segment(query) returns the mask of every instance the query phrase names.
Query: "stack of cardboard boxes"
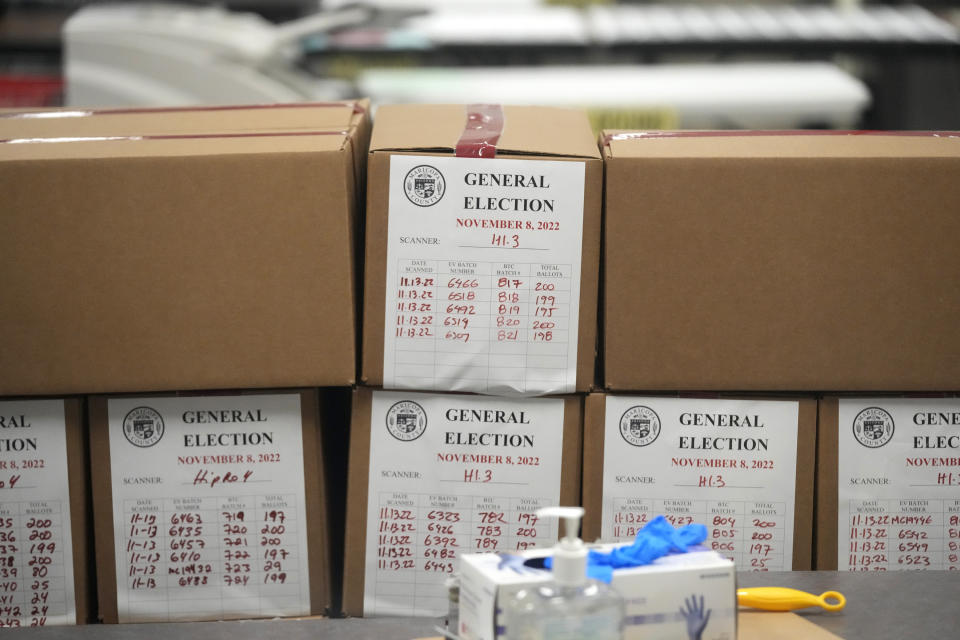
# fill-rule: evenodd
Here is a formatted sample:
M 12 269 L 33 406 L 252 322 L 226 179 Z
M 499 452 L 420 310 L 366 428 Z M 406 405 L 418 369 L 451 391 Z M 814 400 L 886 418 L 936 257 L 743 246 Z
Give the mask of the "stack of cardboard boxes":
M 552 523 L 537 521 L 538 507 L 580 502 L 581 396 L 594 382 L 602 181 L 602 162 L 584 112 L 558 108 L 451 106 L 386 106 L 378 110 L 369 159 L 361 389 L 355 393 L 351 431 L 343 611 L 351 615 L 437 615 L 448 610 L 446 579 L 457 570 L 461 554 L 483 551 L 505 552 L 553 542 L 557 534 Z M 454 395 L 453 391 L 486 393 L 490 395 Z M 474 146 L 463 142 L 475 132 Z
M 851 569 L 956 568 L 957 531 L 949 528 L 957 508 L 956 493 L 958 404 L 950 399 L 908 400 L 868 399 L 877 393 L 954 391 L 960 383 L 960 278 L 960 259 L 942 243 L 960 230 L 955 204 L 960 192 L 960 138 L 930 133 L 768 132 L 610 132 L 605 133 L 606 195 L 603 326 L 605 387 L 610 391 L 748 391 L 791 397 L 789 414 L 776 419 L 764 411 L 788 407 L 766 399 L 747 405 L 723 401 L 670 400 L 675 406 L 657 413 L 653 398 L 622 403 L 611 417 L 607 398 L 607 447 L 617 419 L 629 444 L 657 446 L 626 431 L 638 420 L 656 423 L 670 439 L 670 468 L 699 495 L 715 500 L 738 491 L 756 502 L 743 506 L 750 525 L 771 523 L 772 541 L 793 540 L 793 569 L 809 568 L 812 501 L 817 498 L 816 568 Z M 766 503 L 770 483 L 776 484 L 795 525 L 779 532 L 780 517 L 750 517 L 757 500 Z M 753 567 L 769 552 L 764 532 L 754 526 L 740 547 Z M 819 478 L 813 493 L 814 402 L 819 398 Z M 585 501 L 600 499 L 585 462 Z M 726 521 L 705 506 L 710 526 Z M 722 474 L 723 490 L 705 489 Z M 588 402 L 588 433 L 597 427 Z M 608 486 L 623 483 L 604 476 L 604 498 Z M 787 552 L 778 567 L 790 568 Z
M 322 614 L 332 607 L 328 509 L 321 418 L 325 394 L 314 387 L 352 385 L 355 380 L 358 324 L 355 247 L 370 125 L 367 102 L 349 103 L 0 113 L 0 183 L 8 205 L 0 225 L 3 306 L 0 315 L 3 361 L 0 396 L 54 396 L 56 400 L 3 402 L 4 449 L 0 473 L 10 472 L 0 525 L 4 555 L 29 538 L 50 542 L 21 567 L 4 564 L 13 605 L 2 612 L 4 625 L 37 625 L 92 620 L 96 599 L 89 567 L 96 565 L 100 620 L 114 622 Z M 210 389 L 272 389 L 276 391 L 212 393 Z
M 626 540 L 661 512 L 677 525 L 703 521 L 713 549 L 736 560 L 741 570 L 960 568 L 960 402 L 960 259 L 948 242 L 960 232 L 960 138 L 951 135 L 818 132 L 604 132 L 598 146 L 579 110 L 481 106 L 383 106 L 372 131 L 366 102 L 328 104 L 0 113 L 0 187 L 8 204 L 0 223 L 0 493 L 0 589 L 0 625 L 212 619 L 321 613 L 431 615 L 447 610 L 445 582 L 464 552 L 517 551 L 553 542 L 556 527 L 536 519 L 536 508 L 559 503 L 585 506 L 584 537 Z

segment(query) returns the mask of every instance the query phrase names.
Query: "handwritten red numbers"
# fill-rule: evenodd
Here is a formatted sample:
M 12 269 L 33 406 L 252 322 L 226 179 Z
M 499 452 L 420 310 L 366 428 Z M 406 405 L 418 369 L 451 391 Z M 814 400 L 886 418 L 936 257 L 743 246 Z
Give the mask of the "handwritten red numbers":
M 32 501 L 23 503 L 9 502 L 0 503 L 0 627 L 45 626 L 52 618 L 66 615 L 63 570 L 63 555 L 60 532 L 62 528 L 59 502 Z
M 395 577 L 385 579 L 392 584 L 403 577 L 416 585 L 430 584 L 441 585 L 443 578 L 456 570 L 460 553 L 473 552 L 507 552 L 552 543 L 553 529 L 549 523 L 540 523 L 534 513 L 542 501 L 534 498 L 517 499 L 425 494 L 393 493 L 382 495 L 376 522 L 376 566 L 381 575 Z
M 924 570 L 931 569 L 960 570 L 960 499 L 897 498 L 891 499 L 850 500 L 849 505 L 849 521 L 845 533 L 849 541 L 847 549 L 840 549 L 846 556 L 846 566 L 852 571 Z

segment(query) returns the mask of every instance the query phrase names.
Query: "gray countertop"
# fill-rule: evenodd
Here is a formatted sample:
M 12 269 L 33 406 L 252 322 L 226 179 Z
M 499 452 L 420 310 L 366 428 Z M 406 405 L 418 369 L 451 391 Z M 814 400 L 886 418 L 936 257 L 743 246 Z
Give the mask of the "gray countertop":
M 814 610 L 799 613 L 809 620 L 848 640 L 917 639 L 945 640 L 960 637 L 960 572 L 930 571 L 875 573 L 800 572 L 738 573 L 740 586 L 784 586 L 817 593 L 833 589 L 844 593 L 847 599 L 846 610 L 836 613 Z M 289 640 L 320 640 L 330 638 L 349 640 L 401 640 L 434 635 L 433 627 L 437 620 L 424 618 L 377 618 L 149 624 L 99 625 L 3 630 L 3 640 L 15 640 L 19 637 L 40 640 L 263 640 L 274 637 Z
M 929 571 L 925 572 L 876 572 L 872 573 L 808 572 L 738 573 L 739 586 L 779 586 L 795 588 L 818 594 L 828 590 L 840 591 L 848 599 L 844 611 L 832 613 L 813 608 L 796 613 L 847 640 L 918 639 L 943 640 L 960 637 L 960 572 Z

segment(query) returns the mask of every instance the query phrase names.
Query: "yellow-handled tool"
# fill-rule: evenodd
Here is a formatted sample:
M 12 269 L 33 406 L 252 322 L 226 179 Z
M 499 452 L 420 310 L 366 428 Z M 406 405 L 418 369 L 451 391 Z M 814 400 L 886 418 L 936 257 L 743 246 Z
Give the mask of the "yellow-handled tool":
M 845 597 L 837 591 L 827 591 L 819 595 L 809 593 L 794 589 L 778 587 L 756 587 L 739 589 L 737 590 L 738 605 L 769 611 L 789 611 L 811 607 L 820 607 L 828 611 L 838 611 L 843 609 L 846 603 Z

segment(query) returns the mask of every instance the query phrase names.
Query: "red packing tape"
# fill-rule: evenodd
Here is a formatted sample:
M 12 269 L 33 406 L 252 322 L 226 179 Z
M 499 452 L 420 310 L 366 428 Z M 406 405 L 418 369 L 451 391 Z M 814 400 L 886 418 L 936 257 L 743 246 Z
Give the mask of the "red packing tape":
M 712 131 L 698 130 L 683 130 L 679 131 L 642 131 L 607 134 L 604 138 L 604 145 L 609 145 L 610 141 L 618 140 L 641 139 L 720 137 L 793 136 L 894 136 L 917 137 L 934 137 L 953 138 L 960 137 L 960 132 L 952 131 L 888 131 L 866 130 L 716 130 Z
M 86 142 L 142 141 L 147 140 L 179 140 L 202 139 L 243 138 L 278 137 L 348 135 L 348 131 L 298 131 L 294 132 L 260 132 L 238 133 L 188 134 L 167 134 L 145 135 L 115 136 L 99 136 L 15 138 L 7 139 L 0 139 L 0 144 L 16 144 Z
M 245 105 L 217 105 L 173 107 L 142 107 L 91 109 L 41 110 L 0 113 L 0 118 L 47 119 L 79 117 L 87 117 L 97 115 L 120 115 L 189 112 L 205 112 L 274 109 L 305 108 L 342 107 L 352 108 L 355 114 L 365 113 L 365 109 L 358 103 L 352 102 L 306 102 L 302 103 L 280 103 Z
M 456 145 L 455 152 L 456 157 L 479 158 L 494 158 L 496 154 L 496 145 L 503 131 L 505 118 L 502 106 L 494 104 L 472 104 L 466 106 L 467 114 L 467 120 L 462 134 Z

